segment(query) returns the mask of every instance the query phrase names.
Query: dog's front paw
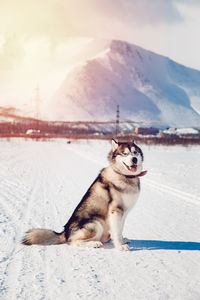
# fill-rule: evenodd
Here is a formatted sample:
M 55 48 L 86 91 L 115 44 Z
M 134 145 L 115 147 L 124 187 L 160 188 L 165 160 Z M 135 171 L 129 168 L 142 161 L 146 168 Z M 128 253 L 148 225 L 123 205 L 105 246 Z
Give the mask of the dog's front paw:
M 130 247 L 126 244 L 121 244 L 123 245 L 118 245 L 116 248 L 121 251 L 129 251 L 130 249 Z
M 82 247 L 91 248 L 99 248 L 103 246 L 103 243 L 99 241 L 86 241 L 88 242 L 79 241 L 78 243 L 77 241 L 75 245 L 74 243 L 74 245 Z
M 90 243 L 89 247 L 98 248 L 102 247 L 103 245 L 103 243 L 99 241 L 92 241 L 87 243 Z
M 122 238 L 122 243 L 123 245 L 129 243 L 130 241 L 131 240 L 125 237 Z

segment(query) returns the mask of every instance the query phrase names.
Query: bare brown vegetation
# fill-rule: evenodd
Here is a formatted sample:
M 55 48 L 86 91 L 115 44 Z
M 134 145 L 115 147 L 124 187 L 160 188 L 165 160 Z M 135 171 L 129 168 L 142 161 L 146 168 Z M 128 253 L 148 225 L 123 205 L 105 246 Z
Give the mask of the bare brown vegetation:
M 200 136 L 167 136 L 163 137 L 151 136 L 136 136 L 138 135 L 117 136 L 113 134 L 104 135 L 82 134 L 39 134 L 35 135 L 35 134 L 30 135 L 24 134 L 0 134 L 0 138 L 4 138 L 8 140 L 12 138 L 22 138 L 26 140 L 28 140 L 32 139 L 38 141 L 46 141 L 59 138 L 66 139 L 67 141 L 71 140 L 73 143 L 73 140 L 81 139 L 100 140 L 110 140 L 113 138 L 118 140 L 119 141 L 134 141 L 139 144 L 154 145 L 163 145 L 170 146 L 181 145 L 186 147 L 192 145 L 200 145 Z

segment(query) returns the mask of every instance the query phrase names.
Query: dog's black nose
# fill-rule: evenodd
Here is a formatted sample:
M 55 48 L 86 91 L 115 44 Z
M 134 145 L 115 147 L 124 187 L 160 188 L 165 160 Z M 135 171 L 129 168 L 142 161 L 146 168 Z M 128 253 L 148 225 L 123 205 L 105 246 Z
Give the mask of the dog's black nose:
M 132 160 L 133 164 L 137 164 L 137 160 L 138 161 L 136 157 L 132 157 L 134 158 Z

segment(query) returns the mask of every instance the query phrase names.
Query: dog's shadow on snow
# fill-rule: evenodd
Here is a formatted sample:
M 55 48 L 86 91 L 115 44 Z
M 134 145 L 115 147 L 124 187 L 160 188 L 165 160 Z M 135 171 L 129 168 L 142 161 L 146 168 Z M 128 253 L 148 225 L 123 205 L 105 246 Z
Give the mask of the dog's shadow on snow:
M 148 250 L 194 250 L 200 250 L 200 243 L 196 242 L 191 242 L 173 241 L 169 241 L 151 240 L 130 240 L 128 244 L 129 245 L 131 249 L 130 248 L 131 251 Z
M 170 241 L 150 240 L 130 240 L 128 244 L 130 248 L 130 251 L 152 250 L 179 250 L 177 251 L 186 250 L 195 251 L 200 250 L 200 243 L 196 242 L 192 242 L 174 241 Z M 107 247 L 105 248 L 110 248 L 114 246 L 111 244 L 113 243 L 109 242 Z

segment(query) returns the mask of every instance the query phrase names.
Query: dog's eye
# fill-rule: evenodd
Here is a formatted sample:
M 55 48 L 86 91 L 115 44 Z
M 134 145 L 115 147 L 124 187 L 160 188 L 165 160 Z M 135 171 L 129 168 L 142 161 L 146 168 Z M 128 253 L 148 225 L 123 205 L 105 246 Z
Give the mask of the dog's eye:
M 123 155 L 126 156 L 130 153 L 124 152 L 123 151 Z
M 134 151 L 134 155 L 138 155 L 138 152 L 136 151 Z

